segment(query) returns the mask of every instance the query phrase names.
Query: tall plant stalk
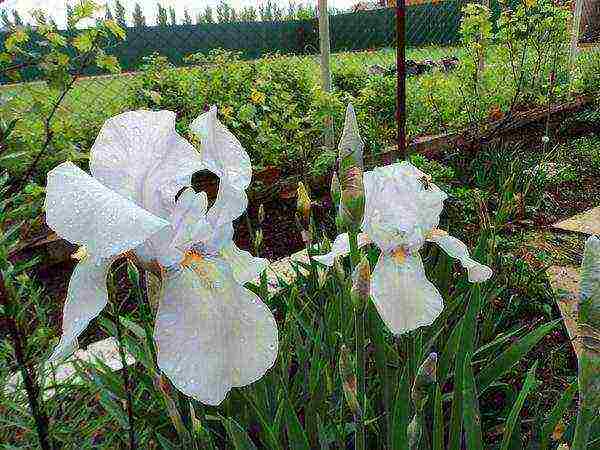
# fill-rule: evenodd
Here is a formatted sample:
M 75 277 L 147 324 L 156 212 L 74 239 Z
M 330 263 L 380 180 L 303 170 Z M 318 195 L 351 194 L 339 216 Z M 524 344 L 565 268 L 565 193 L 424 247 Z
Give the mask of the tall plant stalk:
M 53 446 L 49 437 L 48 428 L 49 421 L 45 412 L 38 401 L 40 390 L 38 382 L 32 374 L 25 356 L 25 352 L 23 334 L 16 320 L 15 306 L 17 303 L 16 298 L 16 294 L 10 282 L 6 276 L 4 267 L 2 267 L 0 281 L 0 305 L 4 314 L 4 320 L 7 325 L 9 335 L 12 342 L 16 361 L 23 380 L 31 412 L 35 422 L 40 448 L 43 450 L 52 450 Z M 0 233 L 0 241 L 3 239 Z M 4 260 L 0 262 L 4 266 Z
M 119 354 L 121 360 L 122 366 L 121 374 L 126 396 L 126 407 L 128 418 L 129 449 L 133 450 L 136 448 L 135 437 L 135 426 L 133 408 L 133 402 L 131 390 L 131 386 L 128 367 L 127 360 L 123 344 L 123 333 L 122 326 L 120 322 L 120 312 L 121 308 L 117 298 L 114 278 L 114 274 L 109 274 L 109 302 L 112 307 L 112 314 L 115 323 Z
M 365 410 L 366 404 L 366 361 L 364 348 L 365 342 L 365 334 L 364 309 L 358 305 L 354 309 L 355 317 L 356 351 L 357 371 L 357 391 L 361 414 L 357 417 L 356 430 L 356 444 L 355 448 L 358 450 L 366 450 Z
M 370 294 L 370 270 L 368 259 L 365 258 L 357 264 L 353 264 L 353 285 L 351 291 L 351 297 L 353 305 L 355 329 L 355 342 L 357 377 L 357 393 L 359 408 L 359 414 L 355 415 L 356 427 L 355 448 L 358 450 L 366 450 L 366 436 L 365 417 L 367 404 L 366 379 L 366 362 L 365 345 L 366 341 L 365 322 L 365 316 L 366 306 L 369 300 Z M 353 261 L 357 261 L 360 257 L 360 255 L 357 244 L 357 237 L 355 232 L 350 232 L 350 248 Z

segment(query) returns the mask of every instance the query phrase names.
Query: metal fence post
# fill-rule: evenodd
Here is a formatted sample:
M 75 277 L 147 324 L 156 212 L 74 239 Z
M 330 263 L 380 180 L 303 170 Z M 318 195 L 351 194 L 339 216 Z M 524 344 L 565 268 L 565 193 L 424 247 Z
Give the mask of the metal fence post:
M 583 8 L 583 0 L 576 0 L 573 15 L 573 20 L 571 34 L 570 52 L 569 69 L 569 73 L 570 77 L 575 64 L 578 53 L 578 45 L 580 33 L 581 19 Z
M 397 151 L 396 160 L 403 160 L 408 158 L 406 147 L 406 83 L 406 57 L 405 53 L 406 39 L 405 16 L 405 0 L 396 0 L 396 61 L 397 83 L 397 112 L 396 116 L 397 126 Z

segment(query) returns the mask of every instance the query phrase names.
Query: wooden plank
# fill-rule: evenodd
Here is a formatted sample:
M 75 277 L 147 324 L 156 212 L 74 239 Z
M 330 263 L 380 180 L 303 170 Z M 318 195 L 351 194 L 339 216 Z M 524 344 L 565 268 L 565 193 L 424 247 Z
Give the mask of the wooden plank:
M 600 207 L 597 207 L 570 218 L 559 222 L 553 225 L 553 228 L 560 229 L 560 230 L 577 232 L 589 235 L 600 235 Z
M 577 322 L 578 318 L 579 286 L 580 276 L 578 269 L 567 267 L 552 266 L 547 271 L 547 276 L 549 277 L 550 283 L 556 295 L 556 302 L 562 316 L 575 353 L 579 357 L 582 350 L 581 342 L 575 338 L 579 335 Z

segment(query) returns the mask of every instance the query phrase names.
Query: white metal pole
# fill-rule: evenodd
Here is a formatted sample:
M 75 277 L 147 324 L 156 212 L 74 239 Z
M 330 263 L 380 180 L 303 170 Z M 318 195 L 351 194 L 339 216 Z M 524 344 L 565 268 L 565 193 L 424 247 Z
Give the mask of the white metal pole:
M 319 0 L 318 4 L 319 16 L 319 35 L 321 58 L 321 80 L 323 89 L 327 92 L 331 91 L 330 53 L 330 44 L 329 21 L 327 0 Z
M 576 0 L 575 5 L 573 19 L 573 23 L 571 33 L 570 58 L 570 65 L 571 71 L 575 64 L 578 51 L 578 46 L 580 33 L 581 19 L 582 14 L 583 10 L 583 0 Z
M 319 35 L 321 58 L 321 77 L 322 87 L 325 92 L 331 92 L 330 48 L 330 42 L 329 19 L 327 0 L 319 0 L 318 3 L 319 25 Z M 326 118 L 329 122 L 326 126 L 326 130 L 324 138 L 325 145 L 329 148 L 333 148 L 335 144 L 334 139 L 333 121 L 331 117 Z

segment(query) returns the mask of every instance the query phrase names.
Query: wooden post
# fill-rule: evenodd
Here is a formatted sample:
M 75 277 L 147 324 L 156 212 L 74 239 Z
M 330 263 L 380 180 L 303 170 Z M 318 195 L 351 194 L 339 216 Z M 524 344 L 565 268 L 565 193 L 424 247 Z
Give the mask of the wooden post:
M 582 14 L 583 10 L 583 0 L 576 0 L 573 14 L 573 18 L 571 34 L 570 54 L 569 69 L 569 73 L 571 73 L 576 61 L 577 56 L 578 52 L 578 45 L 580 33 L 581 19 Z
M 318 4 L 319 14 L 319 35 L 321 58 L 321 80 L 323 89 L 327 92 L 331 91 L 330 53 L 330 45 L 329 22 L 327 0 L 319 0 Z
M 485 47 L 484 47 L 480 50 L 479 54 L 478 69 L 477 74 L 479 79 L 480 79 L 485 68 L 485 55 L 484 51 Z M 489 11 L 490 7 L 490 0 L 482 0 L 482 5 L 488 9 Z
M 321 79 L 322 87 L 325 92 L 331 92 L 330 48 L 329 18 L 327 0 L 318 0 L 319 26 L 319 35 L 321 59 Z M 333 120 L 331 117 L 327 117 L 326 130 L 324 140 L 325 146 L 332 149 L 335 145 L 334 138 Z

